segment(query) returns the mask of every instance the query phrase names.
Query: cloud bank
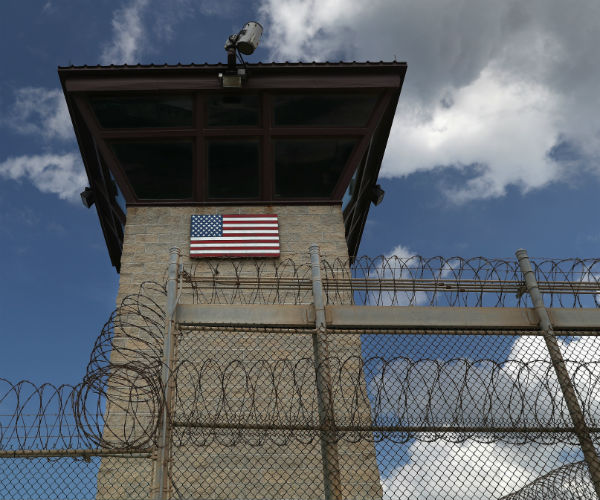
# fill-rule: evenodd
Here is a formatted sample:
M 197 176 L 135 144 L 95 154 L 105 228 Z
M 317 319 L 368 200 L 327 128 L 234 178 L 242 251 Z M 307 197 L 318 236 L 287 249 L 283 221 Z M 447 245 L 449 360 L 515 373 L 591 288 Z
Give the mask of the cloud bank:
M 5 117 L 0 120 L 2 124 L 18 133 L 33 135 L 49 140 L 55 139 L 64 140 L 74 139 L 74 135 L 66 103 L 62 91 L 58 89 L 49 89 L 38 87 L 25 87 L 15 91 L 15 99 L 10 109 L 6 112 Z
M 443 186 L 444 193 L 455 202 L 502 196 L 512 184 L 523 192 L 567 179 L 583 168 L 600 172 L 600 123 L 595 115 L 599 105 L 600 66 L 589 63 L 595 59 L 594 50 L 600 43 L 597 21 L 600 17 L 600 4 L 594 0 L 580 0 L 568 3 L 556 0 L 489 2 L 462 0 L 458 3 L 445 0 L 375 0 L 368 2 L 352 0 L 263 0 L 259 11 L 265 25 L 266 45 L 276 60 L 407 60 L 408 72 L 383 165 L 382 176 L 396 177 L 443 167 L 459 171 L 467 176 L 467 181 Z M 559 159 L 562 148 L 571 151 L 570 161 Z
M 28 180 L 42 192 L 56 194 L 62 199 L 73 201 L 77 199 L 80 192 L 87 183 L 87 179 L 78 153 L 68 153 L 64 154 L 51 154 L 11 157 L 0 163 L 0 177 L 16 181 Z
M 170 0 L 166 2 L 158 0 L 130 0 L 125 6 L 114 11 L 112 17 L 112 35 L 109 41 L 103 46 L 100 60 L 102 64 L 137 64 L 150 53 L 160 52 L 156 44 L 167 43 L 173 39 L 176 34 L 176 28 L 182 21 L 199 15 L 208 16 L 230 15 L 238 4 L 239 0 L 223 0 L 216 2 L 209 0 Z
M 4 118 L 0 119 L 0 123 L 17 134 L 29 136 L 42 142 L 47 150 L 49 146 L 54 146 L 57 142 L 66 143 L 75 139 L 67 106 L 62 91 L 58 89 L 49 89 L 38 87 L 25 87 L 15 91 L 15 98 L 11 106 L 3 113 Z M 60 153 L 47 153 L 10 157 L 0 162 L 0 178 L 21 182 L 26 179 L 42 192 L 56 194 L 62 199 L 72 201 L 77 199 L 81 190 L 88 183 L 78 152 Z
M 577 446 L 561 443 L 544 444 L 530 443 L 526 445 L 499 442 L 479 443 L 470 440 L 460 443 L 439 440 L 431 443 L 415 441 L 406 450 L 406 462 L 382 478 L 385 498 L 397 498 L 399 492 L 405 498 L 454 498 L 477 499 L 497 498 L 515 491 L 537 478 L 564 464 L 581 460 L 581 452 Z M 499 372 L 491 373 L 483 363 L 469 374 L 469 386 L 475 391 L 473 399 L 461 397 L 460 410 L 467 420 L 476 418 L 482 405 L 488 405 L 492 423 L 519 421 L 535 425 L 531 419 L 540 418 L 539 423 L 564 420 L 563 425 L 571 424 L 563 401 L 558 407 L 548 396 L 551 392 L 560 400 L 558 386 L 543 339 L 539 337 L 518 337 L 507 359 L 530 363 L 526 373 L 510 362 Z M 581 337 L 570 342 L 558 341 L 578 394 L 585 400 L 588 418 L 593 426 L 600 415 L 600 399 L 596 386 L 600 378 L 600 366 L 597 360 L 598 341 L 592 337 Z M 419 413 L 437 416 L 436 424 L 443 424 L 444 410 L 457 408 L 452 387 L 456 380 L 462 383 L 465 374 L 461 376 L 460 363 L 450 366 L 442 380 L 421 379 L 417 381 L 417 375 L 412 374 L 414 399 L 405 403 L 410 410 L 408 417 L 416 418 Z M 476 386 L 502 388 L 501 379 L 519 380 L 523 398 L 532 406 L 526 408 L 510 407 L 516 404 L 514 394 L 495 393 L 498 406 L 487 400 L 484 391 L 477 397 Z M 408 365 L 404 374 L 401 363 L 389 372 L 405 382 L 409 376 Z M 428 373 L 426 363 L 431 364 L 433 374 L 436 361 L 424 361 L 419 367 L 419 374 Z M 582 370 L 582 362 L 592 363 Z M 440 396 L 432 399 L 431 395 L 438 392 Z M 390 379 L 387 384 L 392 386 L 394 381 Z M 449 372 L 458 370 L 454 376 Z
M 114 10 L 112 18 L 112 38 L 102 51 L 101 60 L 101 64 L 123 64 L 125 63 L 134 64 L 138 62 L 139 54 L 146 39 L 146 32 L 142 18 L 149 4 L 149 0 L 132 0 L 128 5 L 120 9 Z

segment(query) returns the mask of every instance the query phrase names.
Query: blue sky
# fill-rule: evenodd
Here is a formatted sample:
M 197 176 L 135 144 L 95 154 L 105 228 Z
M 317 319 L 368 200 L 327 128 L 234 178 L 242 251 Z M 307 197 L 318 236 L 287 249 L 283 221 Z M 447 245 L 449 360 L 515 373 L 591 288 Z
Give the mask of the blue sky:
M 65 110 L 56 70 L 59 64 L 217 62 L 225 60 L 224 40 L 249 20 L 261 21 L 266 29 L 261 45 L 249 61 L 318 60 L 407 60 L 407 76 L 382 171 L 381 183 L 387 193 L 382 205 L 372 208 L 361 246 L 361 254 L 418 253 L 422 255 L 512 257 L 516 248 L 525 247 L 533 257 L 597 256 L 600 231 L 596 224 L 600 143 L 599 98 L 600 69 L 596 68 L 594 50 L 600 43 L 597 23 L 600 16 L 597 0 L 578 0 L 567 7 L 557 0 L 490 2 L 467 0 L 455 5 L 441 0 L 375 0 L 367 4 L 356 0 L 279 0 L 243 1 L 71 0 L 30 1 L 4 0 L 0 5 L 0 49 L 4 68 L 0 82 L 0 253 L 1 260 L 0 315 L 4 340 L 0 355 L 0 376 L 13 380 L 27 378 L 37 382 L 76 382 L 83 372 L 93 342 L 113 308 L 119 277 L 111 267 L 95 211 L 85 209 L 77 197 L 85 185 L 79 154 Z

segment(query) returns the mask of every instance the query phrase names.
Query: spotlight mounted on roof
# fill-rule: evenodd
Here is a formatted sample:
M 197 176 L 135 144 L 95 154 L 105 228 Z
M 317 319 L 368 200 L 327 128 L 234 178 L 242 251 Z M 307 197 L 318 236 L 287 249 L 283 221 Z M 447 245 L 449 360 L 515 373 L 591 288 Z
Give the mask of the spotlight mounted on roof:
M 241 54 L 250 55 L 257 49 L 264 28 L 257 22 L 252 21 L 245 24 L 243 28 L 236 34 L 230 35 L 226 42 L 225 47 L 228 55 L 227 59 L 228 67 L 227 72 L 219 74 L 219 78 L 223 87 L 228 88 L 240 88 L 243 82 L 246 78 L 245 62 Z M 236 63 L 238 56 L 243 67 L 238 69 Z
M 243 28 L 236 34 L 230 35 L 225 45 L 225 49 L 229 54 L 230 49 L 236 49 L 244 55 L 251 55 L 257 48 L 263 32 L 263 27 L 257 22 L 252 21 L 245 24 Z

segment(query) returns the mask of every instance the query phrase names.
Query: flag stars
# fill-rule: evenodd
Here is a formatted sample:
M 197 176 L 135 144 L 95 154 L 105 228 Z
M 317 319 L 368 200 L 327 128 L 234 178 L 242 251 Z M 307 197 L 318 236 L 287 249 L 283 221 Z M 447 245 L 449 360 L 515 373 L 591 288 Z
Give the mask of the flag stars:
M 191 221 L 191 237 L 218 237 L 222 236 L 222 216 L 218 215 L 193 215 Z

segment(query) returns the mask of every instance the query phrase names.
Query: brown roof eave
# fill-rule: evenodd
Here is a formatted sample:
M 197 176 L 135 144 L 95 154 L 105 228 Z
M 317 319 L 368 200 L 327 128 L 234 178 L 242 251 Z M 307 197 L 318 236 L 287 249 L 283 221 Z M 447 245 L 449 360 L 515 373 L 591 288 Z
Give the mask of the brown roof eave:
M 59 67 L 58 72 L 64 90 L 69 92 L 86 91 L 173 90 L 185 90 L 219 88 L 218 73 L 226 70 L 227 66 L 223 64 L 193 65 L 79 66 Z M 309 87 L 317 86 L 322 87 L 401 87 L 406 70 L 406 63 L 393 62 L 367 63 L 261 63 L 245 65 L 250 78 L 244 88 L 289 88 L 290 86 Z M 349 79 L 350 75 L 356 76 L 358 80 Z M 322 82 L 311 80 L 319 77 Z M 274 79 L 268 83 L 266 79 Z
M 134 65 L 106 65 L 58 66 L 58 74 L 77 73 L 111 73 L 123 71 L 141 73 L 147 72 L 152 73 L 156 72 L 209 71 L 228 69 L 226 63 L 207 64 L 193 64 L 177 64 L 173 65 L 165 64 L 161 65 L 151 64 L 144 65 L 140 64 Z M 247 69 L 262 71 L 278 71 L 291 69 L 295 72 L 299 69 L 306 70 L 314 69 L 320 71 L 329 68 L 337 70 L 368 70 L 384 68 L 393 69 L 406 68 L 406 63 L 393 61 L 389 62 L 368 62 L 293 62 L 249 63 L 245 65 Z

